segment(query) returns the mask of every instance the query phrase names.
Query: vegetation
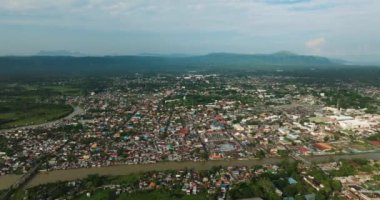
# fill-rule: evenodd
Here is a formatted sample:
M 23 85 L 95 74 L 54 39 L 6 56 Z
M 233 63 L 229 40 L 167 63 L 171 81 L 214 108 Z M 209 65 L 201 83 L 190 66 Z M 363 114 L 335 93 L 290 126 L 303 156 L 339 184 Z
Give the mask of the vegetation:
M 0 103 L 0 128 L 9 128 L 26 125 L 38 124 L 53 120 L 55 120 L 65 116 L 72 112 L 73 108 L 70 105 L 56 104 L 28 103 L 22 103 L 16 102 L 18 103 Z
M 124 193 L 116 200 L 144 200 L 148 199 L 153 200 L 170 200 L 174 199 L 179 200 L 210 200 L 214 199 L 214 198 L 205 194 L 200 194 L 193 196 L 188 196 L 182 193 L 180 194 L 175 194 L 172 192 L 161 190 L 154 190 L 150 191 L 147 191 L 139 192 L 131 194 Z
M 380 132 L 378 132 L 368 137 L 367 139 L 371 141 L 380 141 Z
M 154 199 L 161 200 L 169 200 L 173 199 L 184 200 L 193 200 L 214 199 L 213 197 L 208 195 L 205 193 L 200 193 L 197 195 L 188 196 L 178 189 L 179 190 L 169 190 L 163 189 L 139 191 L 131 193 L 123 193 L 120 195 L 116 195 L 115 190 L 103 189 L 102 186 L 109 184 L 128 185 L 133 187 L 138 181 L 141 175 L 142 174 L 129 174 L 131 175 L 119 176 L 107 176 L 91 175 L 74 185 L 67 182 L 59 182 L 42 185 L 31 188 L 26 192 L 20 190 L 16 194 L 13 199 L 23 199 L 27 196 L 30 199 L 41 199 L 50 198 L 55 199 L 66 195 L 73 199 L 83 200 L 88 199 L 87 194 L 88 193 L 92 194 L 90 199 L 101 199 L 134 200 Z
M 18 145 L 17 144 L 14 139 L 9 139 L 6 137 L 2 135 L 0 135 L 0 152 L 4 152 L 8 155 L 12 155 L 17 152 L 21 150 L 22 148 Z M 1 162 L 0 163 L 0 167 L 1 167 L 5 164 Z
M 67 96 L 77 96 L 88 93 L 92 91 L 98 92 L 104 90 L 108 85 L 108 80 L 103 78 L 86 78 L 71 80 L 66 80 L 68 79 L 58 81 L 54 79 L 40 80 L 25 78 L 18 81 L 2 81 L 0 85 L 0 129 L 11 128 L 21 126 L 38 124 L 43 123 L 61 118 L 67 115 L 73 111 L 72 106 L 65 104 Z
M 316 199 L 321 200 L 332 198 L 334 192 L 340 191 L 342 187 L 339 181 L 334 180 L 318 168 L 314 167 L 308 173 L 316 179 L 320 183 L 324 185 L 324 188 L 318 192 L 308 184 L 304 182 L 302 177 L 298 168 L 298 162 L 285 160 L 279 165 L 280 167 L 277 173 L 272 173 L 268 171 L 258 177 L 253 178 L 250 182 L 238 184 L 231 189 L 230 193 L 231 199 L 236 199 L 258 197 L 265 199 L 282 199 L 275 191 L 281 190 L 284 197 L 293 197 L 296 199 L 304 199 L 304 195 L 316 193 Z M 295 183 L 289 183 L 288 178 L 295 180 Z
M 365 172 L 370 173 L 376 169 L 377 168 L 371 165 L 370 165 L 369 161 L 365 159 L 355 158 L 357 159 L 345 160 L 341 160 L 339 169 L 331 172 L 332 175 L 335 176 L 348 176 L 355 175 L 359 172 Z
M 363 96 L 358 93 L 354 91 L 346 90 L 340 90 L 336 91 L 326 91 L 325 94 L 328 97 L 323 99 L 326 103 L 327 105 L 334 106 L 338 105 L 339 108 L 345 108 L 343 109 L 351 108 L 360 109 L 367 108 L 367 112 L 372 113 L 374 113 L 378 111 L 378 102 L 373 98 L 365 96 Z
M 203 56 L 183 57 L 165 57 L 143 56 L 117 56 L 95 57 L 62 57 L 58 56 L 40 57 L 0 57 L 0 74 L 4 74 L 4 76 L 13 76 L 17 74 L 39 75 L 56 74 L 77 75 L 78 73 L 85 74 L 117 74 L 134 71 L 180 71 L 192 69 L 209 69 L 224 68 L 231 69 L 252 67 L 259 68 L 267 68 L 273 65 L 272 69 L 276 69 L 281 65 L 285 65 L 291 68 L 309 66 L 332 66 L 336 64 L 326 58 L 311 56 L 307 56 L 283 54 L 256 55 L 222 54 L 211 54 Z
M 203 105 L 207 104 L 212 103 L 216 100 L 219 100 L 223 98 L 221 96 L 207 95 L 186 95 L 184 99 L 183 100 L 183 96 L 178 96 L 171 99 L 179 99 L 180 104 L 185 105 L 183 106 L 198 105 Z
M 234 188 L 230 191 L 230 195 L 233 199 L 237 199 L 253 197 L 262 197 L 266 199 L 280 200 L 281 198 L 276 194 L 276 190 L 274 185 L 273 184 L 268 178 L 264 177 L 261 177 L 263 178 L 253 180 L 249 183 L 244 183 L 240 184 Z

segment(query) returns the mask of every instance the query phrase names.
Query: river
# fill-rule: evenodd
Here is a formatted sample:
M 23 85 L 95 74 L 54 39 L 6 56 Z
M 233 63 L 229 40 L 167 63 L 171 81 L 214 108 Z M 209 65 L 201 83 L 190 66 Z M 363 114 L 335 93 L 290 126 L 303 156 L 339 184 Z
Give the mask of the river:
M 157 170 L 157 171 L 164 170 L 178 170 L 186 168 L 192 168 L 196 170 L 207 170 L 214 166 L 232 166 L 241 165 L 250 166 L 266 164 L 273 164 L 278 163 L 284 159 L 281 158 L 264 158 L 266 159 L 236 160 L 226 160 L 214 161 L 194 162 L 190 161 L 178 162 L 163 162 L 152 164 L 125 165 L 121 165 L 106 167 L 73 169 L 52 171 L 48 172 L 40 172 L 28 183 L 26 187 L 31 187 L 42 184 L 60 181 L 66 181 L 84 178 L 91 174 L 108 175 L 125 175 L 135 173 Z M 311 156 L 305 158 L 311 162 L 323 162 L 333 160 L 359 158 L 364 158 L 369 159 L 380 160 L 380 153 L 363 153 L 365 154 L 343 155 Z M 6 189 L 17 180 L 21 176 L 17 175 L 6 175 L 4 176 L 0 176 L 0 189 Z

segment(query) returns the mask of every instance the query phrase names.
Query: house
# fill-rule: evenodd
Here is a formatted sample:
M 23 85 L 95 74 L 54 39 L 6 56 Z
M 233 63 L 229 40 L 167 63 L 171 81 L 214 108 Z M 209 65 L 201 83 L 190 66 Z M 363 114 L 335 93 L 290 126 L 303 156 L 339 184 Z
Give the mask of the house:
M 333 149 L 333 146 L 329 145 L 331 144 L 325 143 L 315 143 L 314 146 L 316 148 L 320 151 L 329 151 Z
M 298 150 L 299 154 L 303 155 L 307 155 L 310 154 L 310 150 L 308 148 L 304 147 L 302 147 L 302 146 L 298 148 Z
M 291 177 L 288 178 L 288 183 L 291 185 L 299 183 L 296 181 L 296 180 Z

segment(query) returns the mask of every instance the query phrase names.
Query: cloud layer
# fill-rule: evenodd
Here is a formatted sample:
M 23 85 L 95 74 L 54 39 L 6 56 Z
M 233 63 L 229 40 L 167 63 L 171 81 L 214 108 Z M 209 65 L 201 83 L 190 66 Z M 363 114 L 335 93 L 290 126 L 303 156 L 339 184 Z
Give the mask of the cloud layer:
M 305 42 L 305 46 L 309 49 L 316 54 L 320 54 L 323 46 L 325 45 L 326 41 L 324 37 L 319 37 L 321 38 L 317 38 L 309 40 Z
M 0 0 L 0 44 L 0 54 L 31 54 L 40 50 L 64 49 L 94 54 L 132 54 L 144 52 L 171 53 L 180 52 L 196 54 L 219 51 L 250 53 L 267 53 L 282 50 L 287 50 L 307 54 L 318 54 L 342 58 L 355 57 L 379 57 L 380 43 L 378 37 L 380 29 L 376 24 L 379 17 L 380 1 L 374 0 L 258 0 L 190 0 L 185 1 L 169 0 L 47 0 Z

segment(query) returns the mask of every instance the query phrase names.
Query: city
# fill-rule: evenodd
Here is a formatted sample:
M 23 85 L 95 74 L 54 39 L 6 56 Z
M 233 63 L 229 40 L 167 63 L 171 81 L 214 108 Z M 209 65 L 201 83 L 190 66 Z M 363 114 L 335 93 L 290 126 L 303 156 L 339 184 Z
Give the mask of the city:
M 0 0 L 0 200 L 380 200 L 380 26 L 376 25 L 380 18 L 380 0 L 109 0 Z
M 68 104 L 79 110 L 75 115 L 55 123 L 49 123 L 31 127 L 3 129 L 0 136 L 5 139 L 0 152 L 2 163 L 0 170 L 1 175 L 14 174 L 26 174 L 38 163 L 40 172 L 81 168 L 98 168 L 121 165 L 140 165 L 167 162 L 184 162 L 189 161 L 202 163 L 218 160 L 262 160 L 274 158 L 284 159 L 294 159 L 302 164 L 303 173 L 307 174 L 313 165 L 308 159 L 309 157 L 367 153 L 377 153 L 380 149 L 380 116 L 377 112 L 380 90 L 374 87 L 335 83 L 307 83 L 297 78 L 279 75 L 273 76 L 202 74 L 193 72 L 181 74 L 169 74 L 146 75 L 137 73 L 128 77 L 113 77 L 109 79 L 110 86 L 78 96 L 61 95 L 52 99 L 61 98 Z M 353 195 L 351 184 L 361 183 L 355 179 L 364 180 L 362 184 L 375 180 L 379 164 L 375 162 L 365 170 L 363 175 L 345 176 L 336 178 L 345 188 L 336 196 Z M 344 166 L 341 161 L 317 165 L 322 169 L 336 170 L 338 175 Z M 319 192 L 319 185 L 313 185 L 313 178 L 302 176 L 295 181 L 304 181 Z M 207 187 L 209 195 L 218 193 L 221 199 L 227 198 L 214 186 Z M 223 189 L 226 193 L 229 188 L 245 179 L 234 177 L 237 181 Z M 242 171 L 233 172 L 234 167 L 230 165 L 228 173 L 240 175 Z M 279 168 L 275 163 L 265 164 L 264 168 Z M 71 82 L 56 82 L 62 87 L 66 87 Z M 196 193 L 191 189 L 193 182 L 188 182 L 191 194 Z M 251 171 L 245 166 L 241 166 L 244 171 Z M 376 190 L 370 194 L 380 196 Z M 369 162 L 364 159 L 354 162 Z M 256 172 L 247 177 L 254 176 Z

